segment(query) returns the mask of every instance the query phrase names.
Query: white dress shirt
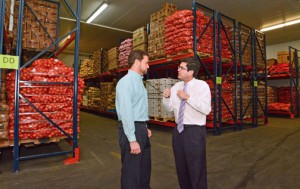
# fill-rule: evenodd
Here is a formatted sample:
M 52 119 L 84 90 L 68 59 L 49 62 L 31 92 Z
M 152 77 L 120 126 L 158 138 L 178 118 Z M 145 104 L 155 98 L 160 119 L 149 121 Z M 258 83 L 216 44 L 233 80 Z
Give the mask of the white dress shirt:
M 187 83 L 186 93 L 190 96 L 185 107 L 184 114 L 184 119 L 183 124 L 206 125 L 206 115 L 210 114 L 211 108 L 211 93 L 208 84 L 204 81 L 193 78 L 192 80 Z M 180 81 L 174 85 L 171 89 L 171 94 L 170 98 L 163 98 L 163 104 L 164 108 L 168 111 L 174 111 L 175 118 L 176 124 L 177 122 L 178 116 L 181 100 L 177 95 L 177 91 L 183 88 L 184 82 Z

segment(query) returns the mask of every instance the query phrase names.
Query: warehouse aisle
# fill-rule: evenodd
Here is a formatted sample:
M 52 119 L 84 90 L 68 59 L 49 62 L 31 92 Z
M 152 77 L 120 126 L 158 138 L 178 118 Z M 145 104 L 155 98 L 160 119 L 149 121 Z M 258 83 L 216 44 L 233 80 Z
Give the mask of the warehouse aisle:
M 270 125 L 246 130 L 239 132 L 229 132 L 217 137 L 208 134 L 207 140 L 209 189 L 263 189 L 299 188 L 300 182 L 300 165 L 297 160 L 300 156 L 300 145 L 299 141 L 300 135 L 300 128 L 299 119 L 292 120 L 283 118 L 270 118 Z M 68 166 L 63 165 L 63 161 L 68 156 L 61 156 L 20 162 L 20 172 L 15 174 L 11 172 L 13 164 L 12 157 L 11 148 L 4 149 L 0 161 L 0 189 L 30 189 L 35 188 L 44 189 L 51 188 L 64 189 L 68 188 L 73 189 L 81 188 L 102 189 L 116 189 L 120 188 L 119 182 L 120 174 L 120 158 L 117 133 L 117 121 L 82 112 L 81 113 L 81 129 L 80 138 L 81 158 L 80 163 Z M 151 184 L 153 189 L 178 189 L 178 186 L 171 146 L 171 139 L 172 129 L 156 126 L 151 126 L 153 132 L 152 143 L 152 177 Z M 61 150 L 69 147 L 67 143 L 63 141 L 58 144 L 54 144 L 22 148 L 21 153 L 28 154 Z

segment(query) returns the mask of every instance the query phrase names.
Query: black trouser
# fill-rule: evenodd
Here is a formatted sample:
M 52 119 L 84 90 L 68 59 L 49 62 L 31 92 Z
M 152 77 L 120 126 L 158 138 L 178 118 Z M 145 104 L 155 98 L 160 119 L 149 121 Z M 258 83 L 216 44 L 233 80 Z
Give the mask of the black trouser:
M 121 150 L 121 159 L 122 163 L 121 176 L 121 189 L 150 189 L 151 164 L 151 149 L 150 142 L 148 136 L 147 127 L 146 123 L 140 123 L 135 122 L 135 131 L 136 139 L 140 146 L 141 150 L 141 154 L 130 154 L 130 147 L 129 142 L 126 136 L 122 127 L 122 123 L 120 123 L 119 132 L 119 142 Z
M 179 134 L 176 126 L 173 132 L 173 149 L 175 160 L 177 173 L 180 186 L 181 189 L 207 189 L 207 179 L 206 156 L 206 130 L 205 126 L 188 125 L 184 125 L 184 131 Z

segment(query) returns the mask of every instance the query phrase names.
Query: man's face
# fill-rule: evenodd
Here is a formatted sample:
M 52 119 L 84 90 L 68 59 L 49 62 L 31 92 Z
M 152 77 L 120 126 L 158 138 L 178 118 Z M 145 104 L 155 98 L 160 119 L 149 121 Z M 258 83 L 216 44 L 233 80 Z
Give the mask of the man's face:
M 184 62 L 180 62 L 182 63 L 178 66 L 178 79 L 183 80 L 181 81 L 185 81 L 188 76 L 189 76 L 189 72 L 186 66 L 188 64 Z
M 149 57 L 145 55 L 144 55 L 142 60 L 138 62 L 141 63 L 139 65 L 139 69 L 140 73 L 144 75 L 147 74 L 147 71 L 149 67 L 148 63 L 149 61 Z

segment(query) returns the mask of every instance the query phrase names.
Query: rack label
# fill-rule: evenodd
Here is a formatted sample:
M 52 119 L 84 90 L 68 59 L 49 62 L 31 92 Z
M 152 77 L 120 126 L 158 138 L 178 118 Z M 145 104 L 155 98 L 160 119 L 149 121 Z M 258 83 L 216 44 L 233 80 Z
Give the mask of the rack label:
M 0 68 L 15 69 L 19 69 L 19 56 L 6 55 L 2 55 L 1 53 L 0 58 Z
M 222 77 L 216 77 L 216 84 L 222 84 Z
M 254 87 L 258 87 L 258 81 L 254 81 Z

